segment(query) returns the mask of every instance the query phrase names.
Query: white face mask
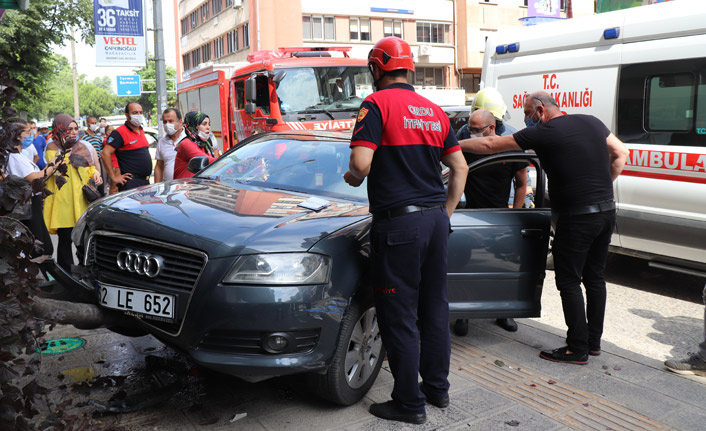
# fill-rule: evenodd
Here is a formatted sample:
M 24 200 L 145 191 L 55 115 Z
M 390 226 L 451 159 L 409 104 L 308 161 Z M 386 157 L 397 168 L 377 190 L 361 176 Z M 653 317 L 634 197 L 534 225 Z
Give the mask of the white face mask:
M 89 129 L 94 132 L 98 129 L 98 125 L 96 124 L 91 124 L 90 126 L 89 124 Z
M 100 134 L 105 134 L 105 127 L 100 127 L 98 131 L 99 131 Z
M 132 126 L 137 127 L 141 126 L 141 125 L 144 120 L 144 116 L 142 115 L 132 115 L 129 121 Z
M 477 138 L 484 137 L 483 133 L 475 133 L 477 134 L 473 134 L 469 137 L 472 138 Z
M 210 135 L 202 131 L 199 131 L 198 135 L 201 140 L 206 141 L 209 139 Z
M 175 134 L 177 130 L 177 129 L 176 125 L 172 123 L 164 123 L 163 126 L 165 133 L 169 136 L 171 136 Z

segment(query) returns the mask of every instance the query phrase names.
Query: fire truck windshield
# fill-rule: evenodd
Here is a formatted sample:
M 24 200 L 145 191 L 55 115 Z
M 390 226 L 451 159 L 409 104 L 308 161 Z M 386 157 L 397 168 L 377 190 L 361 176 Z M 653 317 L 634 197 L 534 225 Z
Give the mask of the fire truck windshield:
M 279 84 L 277 90 L 282 116 L 325 113 L 333 118 L 331 113 L 344 111 L 351 112 L 357 111 L 364 98 L 373 92 L 372 85 L 372 80 L 367 69 L 363 66 L 313 67 L 290 68 L 286 69 L 286 75 Z

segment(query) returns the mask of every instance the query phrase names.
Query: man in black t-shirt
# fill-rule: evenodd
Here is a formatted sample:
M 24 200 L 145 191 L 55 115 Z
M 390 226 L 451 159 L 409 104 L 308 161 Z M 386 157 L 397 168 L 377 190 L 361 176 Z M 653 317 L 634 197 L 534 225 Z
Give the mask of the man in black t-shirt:
M 557 221 L 552 251 L 554 259 L 556 283 L 561 296 L 565 320 L 568 327 L 565 347 L 539 353 L 541 358 L 551 361 L 586 365 L 589 355 L 599 355 L 605 310 L 606 294 L 604 271 L 615 218 L 615 207 L 612 182 L 618 177 L 626 162 L 629 152 L 622 142 L 597 118 L 587 115 L 565 115 L 556 102 L 547 92 L 536 92 L 526 98 L 524 108 L 526 128 L 510 136 L 480 138 L 461 141 L 462 150 L 476 153 L 494 153 L 511 150 L 534 150 L 542 161 L 548 178 L 553 217 Z M 583 300 L 582 281 L 586 289 L 586 306 Z

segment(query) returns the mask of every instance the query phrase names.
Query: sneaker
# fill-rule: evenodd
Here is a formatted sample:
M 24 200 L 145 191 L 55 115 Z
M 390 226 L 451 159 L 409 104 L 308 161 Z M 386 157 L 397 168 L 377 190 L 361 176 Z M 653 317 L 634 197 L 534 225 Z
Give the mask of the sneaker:
M 664 364 L 669 370 L 679 374 L 694 375 L 706 376 L 706 363 L 697 353 L 690 353 L 689 358 L 679 359 L 673 359 L 665 361 Z
M 574 352 L 570 353 L 567 353 L 568 347 L 563 347 L 550 351 L 542 351 L 539 356 L 544 359 L 555 362 L 565 363 L 569 363 L 581 365 L 586 365 L 588 362 L 588 353 L 578 353 Z

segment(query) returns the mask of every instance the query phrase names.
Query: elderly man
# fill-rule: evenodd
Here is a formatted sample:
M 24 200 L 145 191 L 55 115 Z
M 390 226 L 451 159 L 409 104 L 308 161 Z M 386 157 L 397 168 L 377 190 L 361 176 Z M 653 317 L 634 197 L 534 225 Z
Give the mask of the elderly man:
M 565 115 L 556 102 L 547 92 L 536 92 L 526 98 L 524 108 L 525 122 L 528 127 L 512 135 L 470 139 L 459 142 L 464 151 L 475 153 L 494 153 L 511 150 L 535 150 L 544 165 L 549 181 L 553 216 L 556 220 L 556 231 L 552 249 L 555 265 L 556 283 L 561 296 L 565 320 L 568 328 L 565 347 L 539 353 L 541 358 L 551 361 L 587 365 L 589 355 L 599 355 L 605 313 L 606 291 L 604 272 L 610 240 L 615 222 L 615 207 L 612 182 L 618 177 L 626 162 L 629 152 L 622 142 L 598 119 L 589 115 Z M 582 281 L 586 289 L 586 306 L 584 302 L 581 286 Z

